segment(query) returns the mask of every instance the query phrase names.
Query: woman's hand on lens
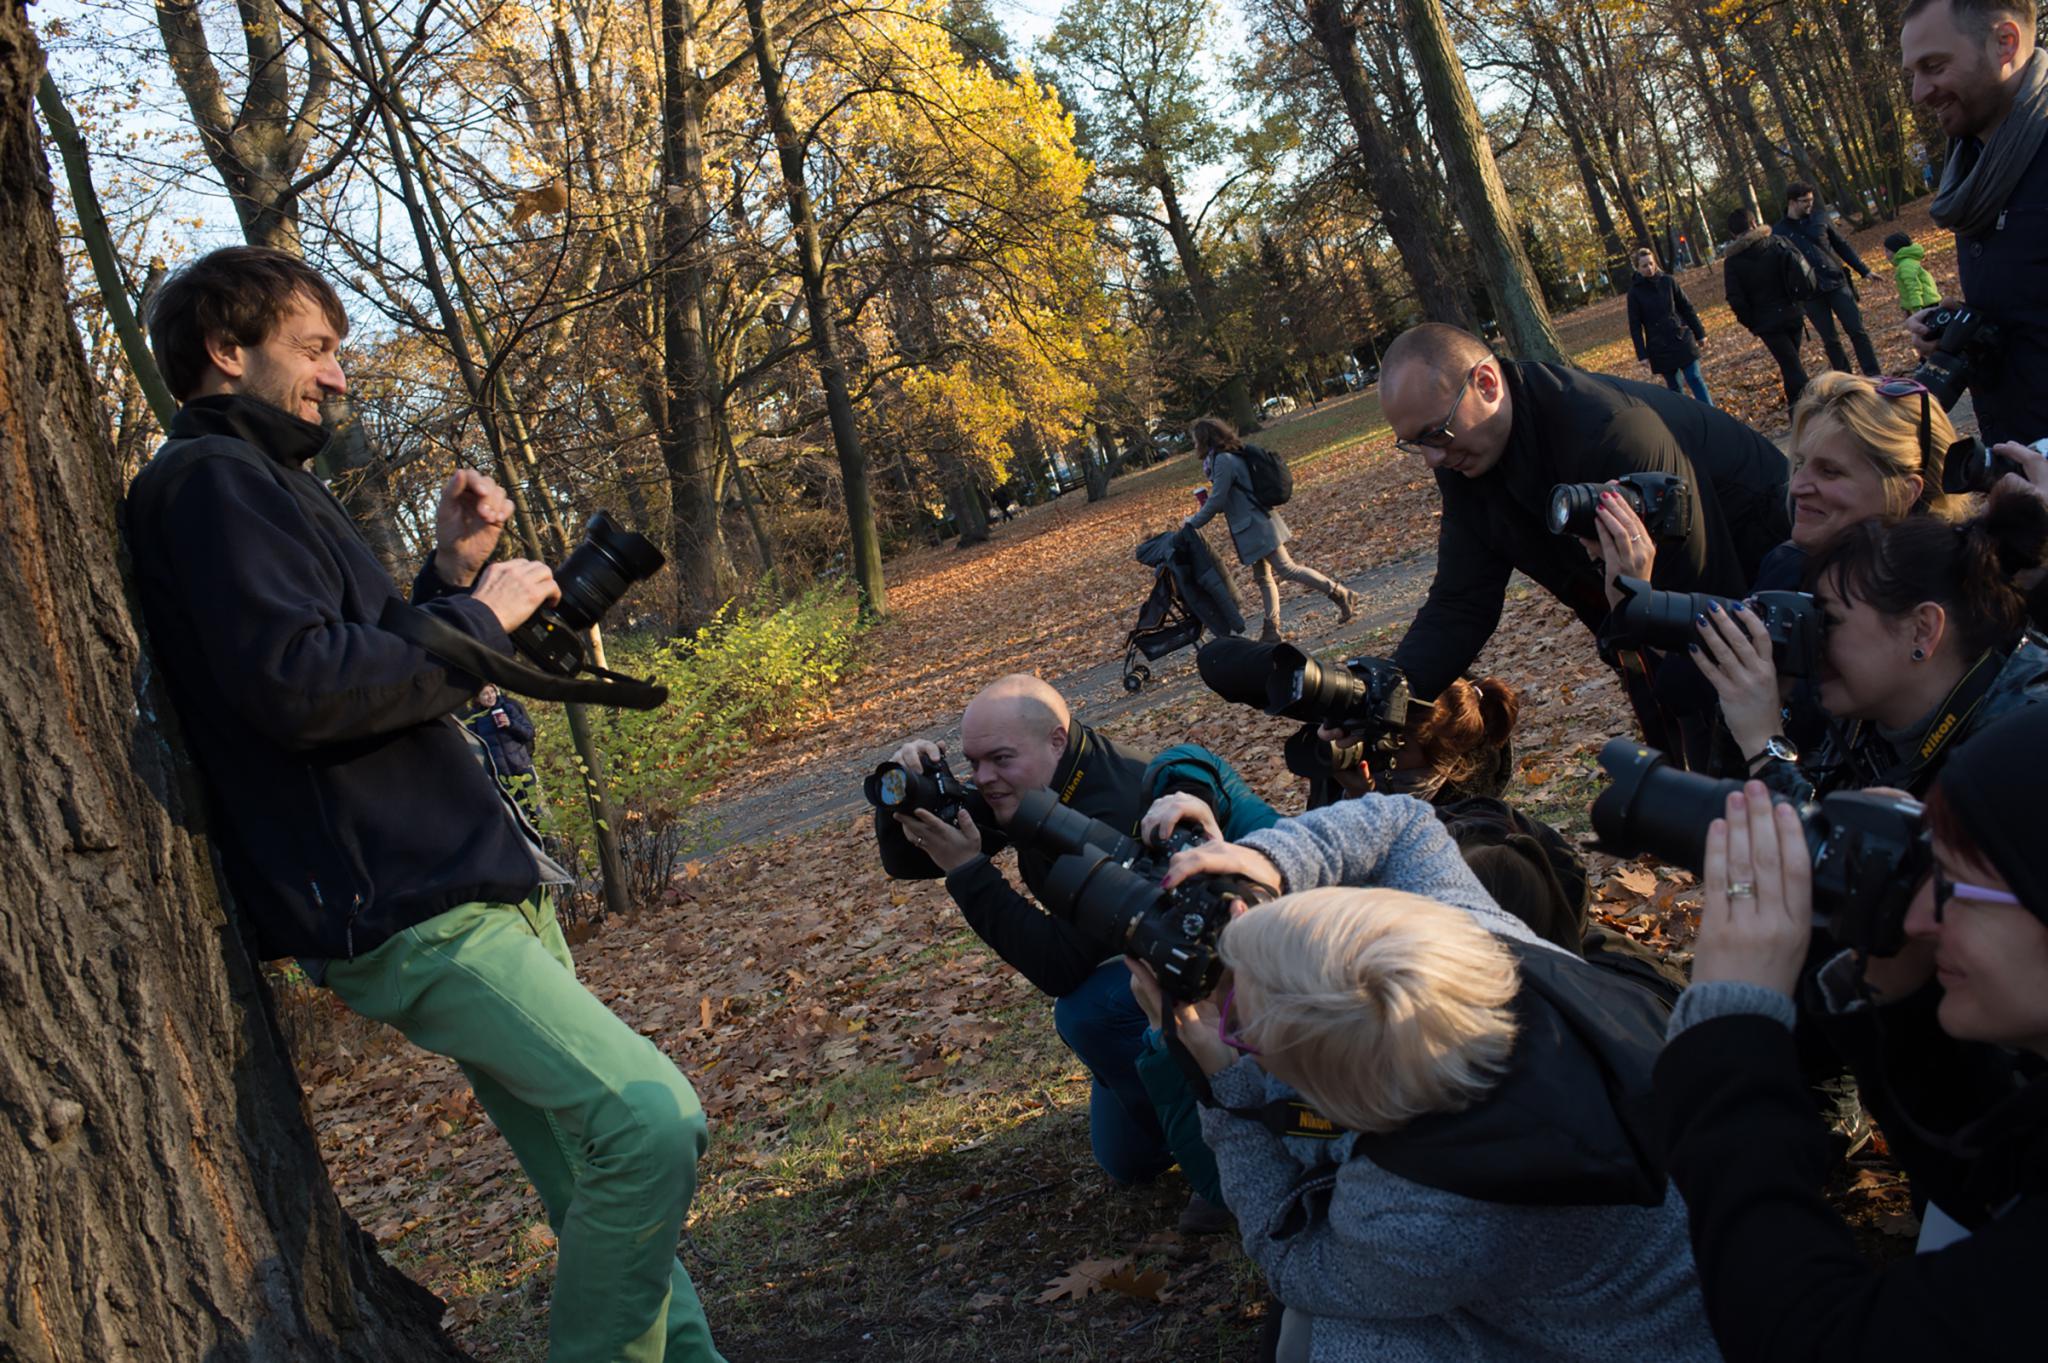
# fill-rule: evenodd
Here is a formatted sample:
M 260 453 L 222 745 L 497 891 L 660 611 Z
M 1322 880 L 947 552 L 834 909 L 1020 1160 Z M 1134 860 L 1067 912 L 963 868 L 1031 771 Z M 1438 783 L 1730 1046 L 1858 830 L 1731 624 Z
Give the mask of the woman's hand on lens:
M 1149 807 L 1141 820 L 1139 828 L 1140 840 L 1148 846 L 1163 845 L 1178 825 L 1188 822 L 1196 823 L 1206 841 L 1216 843 L 1223 841 L 1223 834 L 1209 805 L 1194 796 L 1177 792 L 1162 796 Z
M 1782 700 L 1768 633 L 1753 611 L 1709 609 L 1691 656 L 1719 695 L 1723 717 L 1745 758 L 1754 758 L 1782 727 Z
M 1993 446 L 1992 453 L 2009 459 L 2020 467 L 2020 473 L 2008 473 L 1999 479 L 1998 485 L 2048 501 L 2048 456 L 2030 445 L 2017 442 L 2004 442 Z
M 1656 550 L 1654 541 L 1636 512 L 1618 492 L 1602 492 L 1595 514 L 1601 558 L 1605 572 L 1605 586 L 1610 608 L 1620 605 L 1621 596 L 1615 580 L 1622 575 L 1648 581 L 1654 570 Z
M 1811 860 L 1798 814 L 1790 805 L 1776 804 L 1763 784 L 1753 781 L 1728 797 L 1724 818 L 1713 821 L 1707 836 L 1703 874 L 1705 897 L 1692 972 L 1693 982 L 1736 981 L 1759 985 L 1792 997 L 1812 937 Z
M 1249 847 L 1221 841 L 1214 841 L 1181 851 L 1172 858 L 1162 885 L 1167 888 L 1175 887 L 1195 874 L 1225 874 L 1236 875 L 1263 885 L 1278 893 L 1283 889 L 1283 878 L 1277 867 L 1265 856 Z

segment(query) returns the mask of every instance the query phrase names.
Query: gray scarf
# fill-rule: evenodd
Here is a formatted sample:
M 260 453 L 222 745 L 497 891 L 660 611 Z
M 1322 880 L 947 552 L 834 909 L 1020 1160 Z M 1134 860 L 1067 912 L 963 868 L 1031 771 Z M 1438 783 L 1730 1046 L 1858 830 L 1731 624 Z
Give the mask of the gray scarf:
M 1931 211 L 1934 221 L 1961 236 L 1974 236 L 1993 228 L 2017 184 L 2034 159 L 2048 133 L 2048 60 L 2038 48 L 2022 69 L 2012 107 L 1987 144 L 1970 139 L 1958 140 L 1951 152 Z

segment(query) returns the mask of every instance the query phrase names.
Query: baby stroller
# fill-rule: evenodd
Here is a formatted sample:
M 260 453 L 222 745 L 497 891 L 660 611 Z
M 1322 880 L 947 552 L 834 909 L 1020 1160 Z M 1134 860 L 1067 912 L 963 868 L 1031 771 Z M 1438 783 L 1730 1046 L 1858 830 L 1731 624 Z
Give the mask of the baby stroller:
M 1144 539 L 1136 549 L 1135 558 L 1156 571 L 1153 589 L 1141 609 L 1135 628 L 1127 635 L 1122 680 L 1126 692 L 1137 693 L 1151 677 L 1150 668 L 1137 661 L 1140 655 L 1152 662 L 1199 641 L 1205 628 L 1216 636 L 1243 634 L 1246 626 L 1232 585 L 1199 533 L 1184 527 Z

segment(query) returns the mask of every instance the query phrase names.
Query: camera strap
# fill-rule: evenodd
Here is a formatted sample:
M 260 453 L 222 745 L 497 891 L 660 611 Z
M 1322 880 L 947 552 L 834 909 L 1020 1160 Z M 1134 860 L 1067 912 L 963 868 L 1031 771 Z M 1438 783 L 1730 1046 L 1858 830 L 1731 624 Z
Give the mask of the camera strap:
M 416 645 L 451 666 L 504 688 L 535 699 L 596 704 L 643 710 L 655 709 L 666 701 L 668 688 L 585 664 L 586 677 L 566 677 L 541 669 L 515 656 L 503 655 L 431 614 L 393 596 L 381 612 L 377 626 Z
M 1295 1136 L 1319 1140 L 1334 1140 L 1350 1133 L 1300 1099 L 1275 1099 L 1259 1105 L 1244 1107 L 1225 1106 L 1217 1101 L 1208 1076 L 1178 1036 L 1176 1020 L 1170 1004 L 1163 1014 L 1161 1032 L 1167 1050 L 1200 1103 L 1259 1123 L 1278 1136 Z
M 2008 655 L 1997 650 L 1987 650 L 1952 688 L 1911 754 L 1877 773 L 1862 785 L 1893 787 L 1917 793 L 1916 782 L 1920 781 L 1951 743 L 1966 734 L 1969 722 L 2001 674 Z M 1859 721 L 1850 734 L 1849 751 L 1856 752 L 1867 732 L 1868 721 Z

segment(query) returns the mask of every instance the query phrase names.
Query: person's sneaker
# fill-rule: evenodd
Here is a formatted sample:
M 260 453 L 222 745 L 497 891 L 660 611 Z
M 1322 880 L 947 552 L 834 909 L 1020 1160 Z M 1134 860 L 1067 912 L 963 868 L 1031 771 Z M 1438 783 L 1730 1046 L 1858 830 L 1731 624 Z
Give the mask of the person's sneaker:
M 1224 1234 L 1234 1229 L 1234 1219 L 1228 1209 L 1211 1202 L 1198 1193 L 1191 1193 L 1189 1200 L 1177 1219 L 1177 1229 L 1180 1233 L 1192 1236 Z

